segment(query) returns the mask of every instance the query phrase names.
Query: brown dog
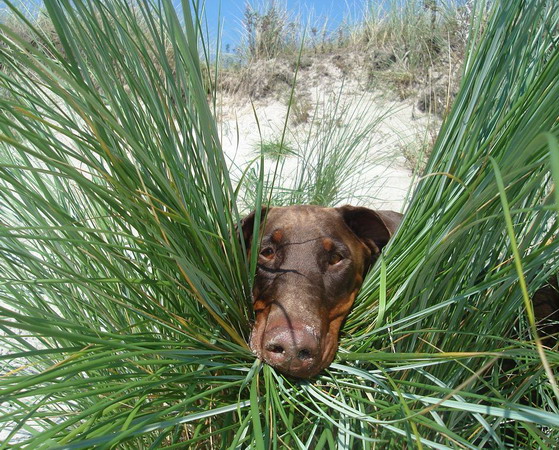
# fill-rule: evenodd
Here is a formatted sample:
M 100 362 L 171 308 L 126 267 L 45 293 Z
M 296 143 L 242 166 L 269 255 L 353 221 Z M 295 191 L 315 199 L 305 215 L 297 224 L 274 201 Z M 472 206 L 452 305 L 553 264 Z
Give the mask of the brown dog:
M 401 222 L 402 214 L 390 211 L 375 211 L 361 207 L 344 206 L 339 208 L 301 206 L 275 207 L 262 210 L 260 233 L 261 242 L 253 291 L 254 308 L 256 315 L 256 321 L 252 331 L 250 343 L 252 350 L 260 359 L 284 373 L 299 378 L 307 378 L 315 375 L 331 363 L 337 351 L 339 330 L 353 303 L 369 267 L 377 258 Z M 241 222 L 246 246 L 250 248 L 255 216 L 253 212 Z

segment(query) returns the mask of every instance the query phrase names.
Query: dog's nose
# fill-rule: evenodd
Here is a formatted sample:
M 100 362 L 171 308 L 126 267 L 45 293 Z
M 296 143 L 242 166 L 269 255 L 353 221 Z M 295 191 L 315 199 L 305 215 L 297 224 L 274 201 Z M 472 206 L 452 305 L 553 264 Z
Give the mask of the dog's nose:
M 306 377 L 315 372 L 320 361 L 320 346 L 319 341 L 312 331 L 305 328 L 277 327 L 267 331 L 264 335 L 262 357 L 265 362 L 283 372 L 295 377 Z

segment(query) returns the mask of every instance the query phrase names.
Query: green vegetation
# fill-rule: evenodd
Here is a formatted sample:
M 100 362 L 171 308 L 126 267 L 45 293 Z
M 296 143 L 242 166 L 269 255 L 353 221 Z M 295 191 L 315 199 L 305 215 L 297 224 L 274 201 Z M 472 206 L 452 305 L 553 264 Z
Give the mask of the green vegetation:
M 441 448 L 553 448 L 559 439 L 559 393 L 555 374 L 559 368 L 558 348 L 545 348 L 536 333 L 529 296 L 559 269 L 556 200 L 559 78 L 558 11 L 553 2 L 494 2 L 485 22 L 474 21 L 460 92 L 442 127 L 422 179 L 410 202 L 403 226 L 371 273 L 344 327 L 337 361 L 316 380 L 295 383 L 254 359 L 246 344 L 250 328 L 250 288 L 256 260 L 247 261 L 236 231 L 238 198 L 228 174 L 206 90 L 200 54 L 208 55 L 197 18 L 186 0 L 180 18 L 169 2 L 139 1 L 133 9 L 126 0 L 46 2 L 58 42 L 19 18 L 36 44 L 0 24 L 0 293 L 0 424 L 9 434 L 0 446 L 78 448 L 288 447 Z M 256 172 L 253 207 L 257 210 L 274 192 L 260 170 Z M 354 135 L 338 140 L 346 166 L 361 164 L 350 151 Z M 309 201 L 313 193 L 305 185 L 290 201 Z M 334 204 L 335 195 L 314 201 Z M 333 154 L 332 147 L 323 147 L 326 160 Z

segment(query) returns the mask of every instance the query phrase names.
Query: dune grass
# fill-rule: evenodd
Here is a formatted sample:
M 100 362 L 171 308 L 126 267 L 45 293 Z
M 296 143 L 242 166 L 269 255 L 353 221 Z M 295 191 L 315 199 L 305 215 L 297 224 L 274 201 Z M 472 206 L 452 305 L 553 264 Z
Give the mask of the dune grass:
M 476 448 L 480 447 L 553 448 L 559 437 L 559 406 L 554 377 L 559 363 L 557 349 L 544 348 L 537 336 L 527 296 L 557 272 L 557 211 L 550 157 L 559 134 L 559 79 L 558 13 L 551 2 L 495 2 L 479 43 L 468 52 L 460 94 L 440 133 L 424 175 L 410 203 L 403 226 L 371 273 L 343 330 L 338 358 L 318 379 L 296 383 L 257 361 L 249 351 L 251 270 L 235 230 L 239 220 L 236 194 L 229 177 L 207 97 L 199 55 L 204 43 L 196 12 L 200 5 L 182 2 L 182 15 L 167 2 L 139 1 L 134 9 L 124 0 L 99 1 L 46 1 L 47 9 L 62 45 L 62 53 L 30 23 L 24 24 L 42 45 L 37 48 L 2 24 L 0 31 L 0 208 L 0 339 L 2 343 L 0 386 L 0 421 L 7 435 L 0 447 L 118 448 L 251 447 Z M 263 176 L 256 185 L 255 209 L 265 200 Z M 475 22 L 471 32 L 482 31 Z
M 218 89 L 229 94 L 236 94 L 242 99 L 272 98 L 288 90 L 295 65 L 311 80 L 317 76 L 359 80 L 366 89 L 382 91 L 402 99 L 416 99 L 419 110 L 442 116 L 446 115 L 456 93 L 460 64 L 463 59 L 468 39 L 468 27 L 474 0 L 449 1 L 399 0 L 364 2 L 352 5 L 342 3 L 337 7 L 343 10 L 343 19 L 338 23 L 333 23 L 301 5 L 291 4 L 283 0 L 253 0 L 245 3 L 244 13 L 238 19 L 225 17 L 230 24 L 238 22 L 241 26 L 240 42 L 232 48 L 228 43 L 224 48 Z M 292 122 L 304 122 L 310 109 L 303 100 L 301 104 L 301 118 L 292 110 Z M 334 16 L 342 18 L 339 10 Z

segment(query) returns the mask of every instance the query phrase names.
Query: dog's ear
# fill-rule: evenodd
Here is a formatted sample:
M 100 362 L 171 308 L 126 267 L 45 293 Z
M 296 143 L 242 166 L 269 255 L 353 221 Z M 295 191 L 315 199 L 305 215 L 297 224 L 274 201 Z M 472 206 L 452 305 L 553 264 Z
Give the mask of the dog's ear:
M 246 249 L 249 250 L 251 246 L 252 237 L 254 229 L 254 222 L 256 218 L 256 211 L 253 211 L 241 220 L 241 229 Z M 265 207 L 261 207 L 260 220 L 262 222 L 268 210 L 269 209 Z
M 346 224 L 361 241 L 371 250 L 372 262 L 376 259 L 397 229 L 402 219 L 403 215 L 399 213 L 391 211 L 376 211 L 363 207 L 356 207 L 348 205 L 337 208 Z

